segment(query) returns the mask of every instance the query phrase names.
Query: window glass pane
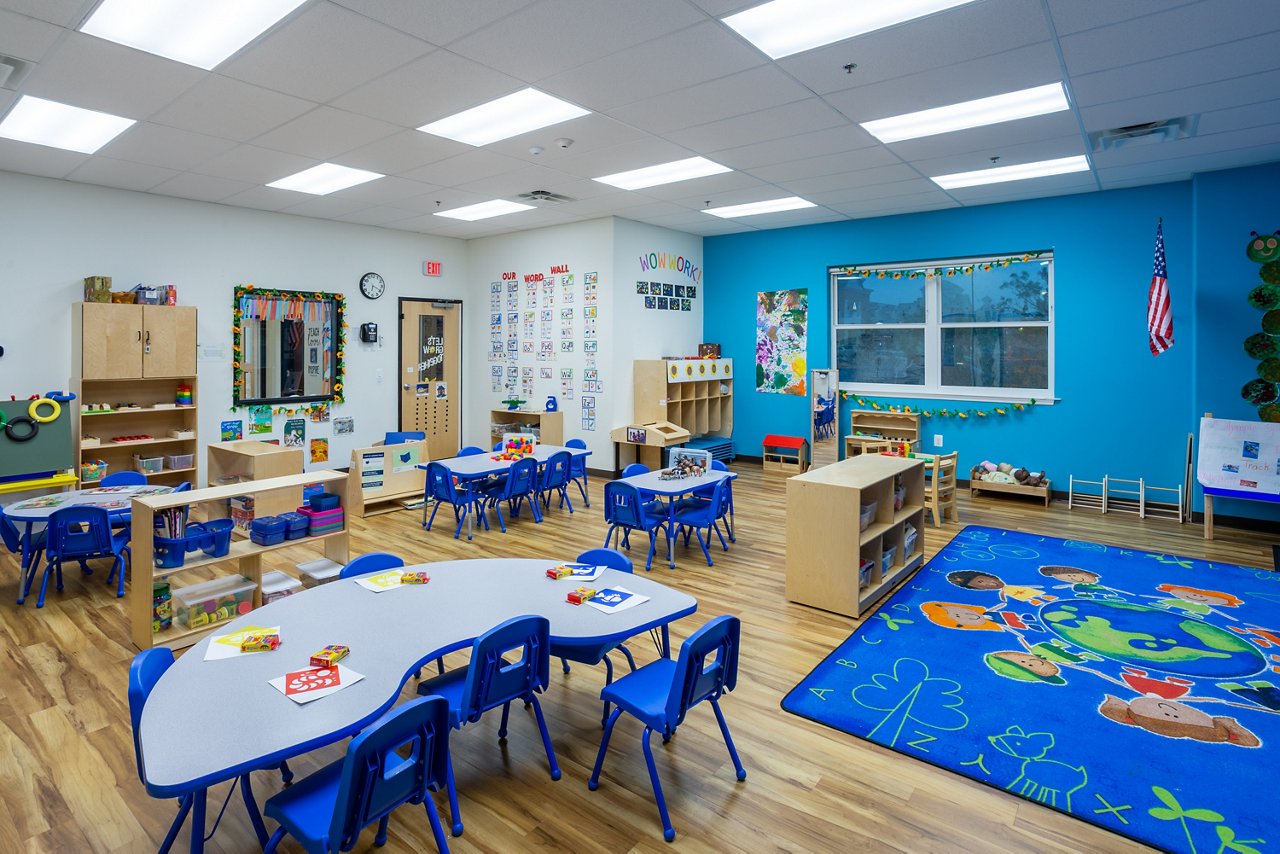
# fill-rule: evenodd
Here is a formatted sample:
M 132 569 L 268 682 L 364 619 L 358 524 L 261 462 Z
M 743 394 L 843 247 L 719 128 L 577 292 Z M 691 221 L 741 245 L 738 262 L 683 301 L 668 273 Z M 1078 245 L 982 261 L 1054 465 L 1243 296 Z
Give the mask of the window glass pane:
M 901 279 L 892 279 L 889 273 L 885 279 L 854 277 L 837 277 L 837 324 L 910 323 L 923 323 L 925 319 L 925 307 L 924 294 L 926 279 L 922 276 L 907 280 L 905 273 Z
M 922 385 L 924 381 L 924 330 L 919 328 L 878 327 L 880 328 L 836 329 L 837 364 L 840 382 L 867 383 L 888 383 Z
M 1032 260 L 1027 262 L 1011 262 L 1008 266 L 994 265 L 985 270 L 979 264 L 968 275 L 958 270 L 955 275 L 941 278 L 942 322 L 989 322 L 1019 320 L 1048 321 L 1049 263 Z
M 1048 327 L 983 327 L 979 328 L 943 328 L 942 333 L 942 354 L 941 383 L 946 386 L 1043 389 L 1048 387 Z

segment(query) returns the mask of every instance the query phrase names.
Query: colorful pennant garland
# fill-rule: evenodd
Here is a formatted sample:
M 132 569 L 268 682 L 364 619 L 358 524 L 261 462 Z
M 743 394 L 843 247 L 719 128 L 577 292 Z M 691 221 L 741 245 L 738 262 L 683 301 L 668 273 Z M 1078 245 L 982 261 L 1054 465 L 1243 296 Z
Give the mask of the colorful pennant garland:
M 840 391 L 841 400 L 851 401 L 862 407 L 874 410 L 898 413 L 916 413 L 925 418 L 939 417 L 960 419 L 998 417 L 1007 416 L 1017 412 L 1026 411 L 1037 403 L 1033 397 L 1028 403 L 1012 403 L 996 405 L 989 409 L 954 409 L 948 408 L 926 409 L 904 405 L 892 405 L 867 397 L 860 396 L 850 392 Z
M 306 300 L 333 300 L 336 307 L 336 337 L 334 355 L 332 396 L 331 404 L 343 403 L 345 399 L 344 388 L 345 350 L 347 326 L 345 322 L 346 308 L 345 296 L 339 293 L 301 292 L 259 288 L 251 283 L 235 287 L 233 297 L 233 362 L 233 387 L 239 389 L 243 383 L 242 352 L 243 321 L 247 309 L 251 318 L 286 319 L 301 319 L 310 313 L 311 319 L 316 319 L 317 307 L 315 303 L 307 304 Z M 310 414 L 314 406 L 275 407 L 271 410 L 277 415 Z M 245 407 L 254 405 L 246 402 Z
M 910 280 L 931 275 L 938 277 L 950 277 L 958 275 L 968 275 L 975 270 L 988 271 L 996 267 L 1007 267 L 1014 263 L 1031 261 L 1042 256 L 1043 252 L 1034 252 L 1021 255 L 993 259 L 977 264 L 958 265 L 943 267 L 893 270 L 879 269 L 869 269 L 856 267 L 832 268 L 838 273 L 845 275 L 865 278 L 890 279 L 896 280 L 905 278 Z

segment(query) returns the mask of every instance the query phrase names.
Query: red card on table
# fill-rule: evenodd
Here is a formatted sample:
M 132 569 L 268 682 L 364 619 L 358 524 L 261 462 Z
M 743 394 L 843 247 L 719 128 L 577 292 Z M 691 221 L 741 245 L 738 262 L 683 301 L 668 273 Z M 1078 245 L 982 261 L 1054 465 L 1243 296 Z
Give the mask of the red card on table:
M 363 679 L 363 675 L 341 665 L 326 667 L 310 668 L 289 672 L 268 682 L 296 703 L 304 704 L 336 692 Z

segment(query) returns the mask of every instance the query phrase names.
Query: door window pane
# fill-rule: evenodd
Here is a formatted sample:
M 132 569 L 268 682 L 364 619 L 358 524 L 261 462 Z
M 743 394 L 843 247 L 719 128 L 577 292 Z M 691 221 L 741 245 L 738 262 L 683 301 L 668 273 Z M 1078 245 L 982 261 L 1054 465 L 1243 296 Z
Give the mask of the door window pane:
M 922 385 L 924 381 L 924 330 L 920 328 L 875 327 L 875 328 L 837 329 L 837 364 L 840 382 L 857 383 L 877 383 Z
M 942 332 L 941 383 L 946 386 L 1037 389 L 1046 388 L 1048 384 L 1048 327 L 1025 327 L 944 328 Z
M 899 279 L 871 277 L 837 277 L 837 324 L 910 323 L 923 323 L 925 319 L 925 278 L 908 279 L 904 277 Z
M 941 278 L 942 322 L 1048 321 L 1049 267 L 1036 259 L 1026 262 L 1012 262 L 1006 267 L 998 263 L 985 270 L 978 264 L 967 274 L 959 272 L 954 275 Z

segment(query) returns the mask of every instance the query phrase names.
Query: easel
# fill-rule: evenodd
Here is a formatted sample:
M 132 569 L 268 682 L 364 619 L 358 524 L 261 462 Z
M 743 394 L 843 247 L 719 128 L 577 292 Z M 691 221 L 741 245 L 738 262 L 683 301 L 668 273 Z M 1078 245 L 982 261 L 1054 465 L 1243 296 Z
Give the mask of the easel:
M 1205 486 L 1202 482 L 1202 489 L 1204 496 L 1204 539 L 1211 541 L 1214 537 L 1214 518 L 1213 499 L 1215 495 L 1226 497 L 1268 502 L 1280 502 L 1280 495 L 1264 493 L 1247 493 L 1209 486 Z M 1204 418 L 1213 419 L 1212 412 L 1206 412 Z M 1201 440 L 1202 454 L 1204 449 L 1204 439 L 1202 435 Z

